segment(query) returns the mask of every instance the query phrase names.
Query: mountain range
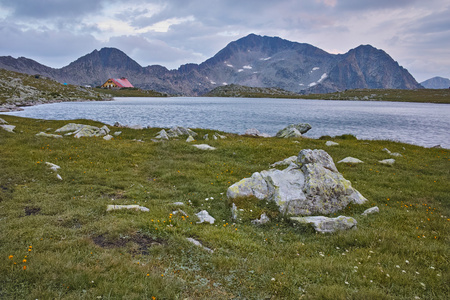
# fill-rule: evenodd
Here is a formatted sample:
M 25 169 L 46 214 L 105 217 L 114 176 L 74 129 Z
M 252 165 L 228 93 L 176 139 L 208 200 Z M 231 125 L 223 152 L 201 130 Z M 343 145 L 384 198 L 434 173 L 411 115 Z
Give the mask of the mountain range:
M 307 94 L 312 93 L 325 93 L 360 88 L 383 89 L 414 89 L 423 88 L 406 69 L 402 67 L 385 52 L 370 45 L 362 45 L 343 54 L 331 54 L 312 45 L 290 41 L 276 37 L 270 37 L 252 34 L 230 43 L 211 58 L 200 64 L 186 64 L 173 71 L 159 65 L 143 67 L 120 50 L 113 48 L 104 48 L 94 51 L 59 69 L 54 69 L 27 58 L 6 56 L 0 57 L 0 68 L 28 74 L 37 74 L 70 84 L 99 86 L 109 78 L 126 77 L 136 87 L 177 95 L 196 96 L 204 94 L 221 85 L 235 84 L 253 87 L 274 87 L 297 93 Z
M 450 79 L 441 77 L 434 77 L 420 83 L 422 86 L 428 89 L 449 89 L 450 87 Z

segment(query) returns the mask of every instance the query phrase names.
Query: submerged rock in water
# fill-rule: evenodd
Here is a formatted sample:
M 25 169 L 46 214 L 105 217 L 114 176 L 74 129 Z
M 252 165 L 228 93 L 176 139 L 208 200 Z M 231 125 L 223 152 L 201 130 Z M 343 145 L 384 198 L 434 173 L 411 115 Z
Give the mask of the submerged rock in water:
M 343 209 L 351 203 L 357 204 L 361 204 L 367 201 L 359 192 L 352 187 L 350 182 L 343 177 L 337 170 L 331 157 L 324 150 L 316 150 L 304 149 L 298 155 L 297 162 L 293 163 L 283 170 L 272 169 L 253 173 L 250 178 L 245 178 L 229 187 L 227 191 L 227 197 L 233 202 L 234 199 L 249 197 L 255 197 L 260 200 L 275 202 L 280 212 L 284 214 L 293 215 L 330 214 Z

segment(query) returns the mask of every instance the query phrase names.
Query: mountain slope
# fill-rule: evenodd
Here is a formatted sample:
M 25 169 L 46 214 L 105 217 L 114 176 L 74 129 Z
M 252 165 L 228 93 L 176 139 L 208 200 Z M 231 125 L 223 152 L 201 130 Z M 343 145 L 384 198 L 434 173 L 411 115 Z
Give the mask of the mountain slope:
M 104 48 L 81 57 L 67 66 L 60 69 L 53 69 L 24 58 L 0 57 L 0 68 L 32 74 L 39 74 L 53 78 L 59 81 L 82 85 L 99 85 L 111 77 L 127 77 L 134 86 L 172 94 L 187 95 L 201 95 L 219 86 L 234 84 L 253 87 L 275 87 L 297 93 L 323 93 L 358 88 L 373 88 L 416 89 L 421 87 L 407 70 L 398 65 L 387 53 L 368 45 L 355 48 L 344 54 L 338 55 L 330 54 L 318 48 L 308 44 L 293 42 L 276 37 L 260 36 L 252 34 L 230 43 L 211 58 L 200 64 L 184 64 L 177 70 L 169 70 L 162 66 L 154 66 L 142 67 L 120 50 L 112 48 Z
M 450 79 L 441 77 L 434 77 L 422 82 L 421 81 L 421 85 L 428 89 L 446 89 L 450 88 Z

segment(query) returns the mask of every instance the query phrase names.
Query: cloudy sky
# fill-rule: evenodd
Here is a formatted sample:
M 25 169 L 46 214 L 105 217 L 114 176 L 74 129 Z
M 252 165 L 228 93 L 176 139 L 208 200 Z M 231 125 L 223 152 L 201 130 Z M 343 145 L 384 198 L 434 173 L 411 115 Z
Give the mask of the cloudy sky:
M 94 50 L 104 47 L 115 47 L 123 51 L 143 66 L 158 64 L 174 69 L 185 63 L 200 63 L 214 55 L 229 43 L 251 33 L 270 36 L 276 36 L 293 41 L 311 44 L 331 53 L 343 53 L 362 44 L 368 44 L 384 50 L 409 71 L 419 82 L 435 76 L 450 77 L 450 1 L 446 0 L 119 0 L 0 0 L 0 56 L 28 57 L 48 66 L 59 68 Z

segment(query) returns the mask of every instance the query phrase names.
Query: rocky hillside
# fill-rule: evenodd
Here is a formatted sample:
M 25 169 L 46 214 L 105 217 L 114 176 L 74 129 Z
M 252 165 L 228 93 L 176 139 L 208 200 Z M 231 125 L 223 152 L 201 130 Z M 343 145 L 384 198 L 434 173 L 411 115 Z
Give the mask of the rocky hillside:
M 360 46 L 344 54 L 338 55 L 330 54 L 318 48 L 308 44 L 293 42 L 276 37 L 260 36 L 251 34 L 229 44 L 211 58 L 200 64 L 187 64 L 174 71 L 161 66 L 152 66 L 142 67 L 120 50 L 112 48 L 104 48 L 81 57 L 67 66 L 60 69 L 53 69 L 24 58 L 0 57 L 0 68 L 31 74 L 39 74 L 53 78 L 59 81 L 80 85 L 99 85 L 111 77 L 126 77 L 137 87 L 171 94 L 186 95 L 202 95 L 220 86 L 234 84 L 255 87 L 277 87 L 291 92 L 306 94 L 331 92 L 359 88 L 368 88 L 417 89 L 421 87 L 407 70 L 403 68 L 385 52 L 368 45 Z
M 73 85 L 65 85 L 48 78 L 37 75 L 29 75 L 0 69 L 0 112 L 16 110 L 20 110 L 20 106 L 25 106 L 48 103 L 67 101 L 100 100 L 110 99 L 110 95 L 96 92 L 91 89 Z
M 420 83 L 422 86 L 428 89 L 449 89 L 450 87 L 450 79 L 441 77 L 434 77 L 432 78 Z

